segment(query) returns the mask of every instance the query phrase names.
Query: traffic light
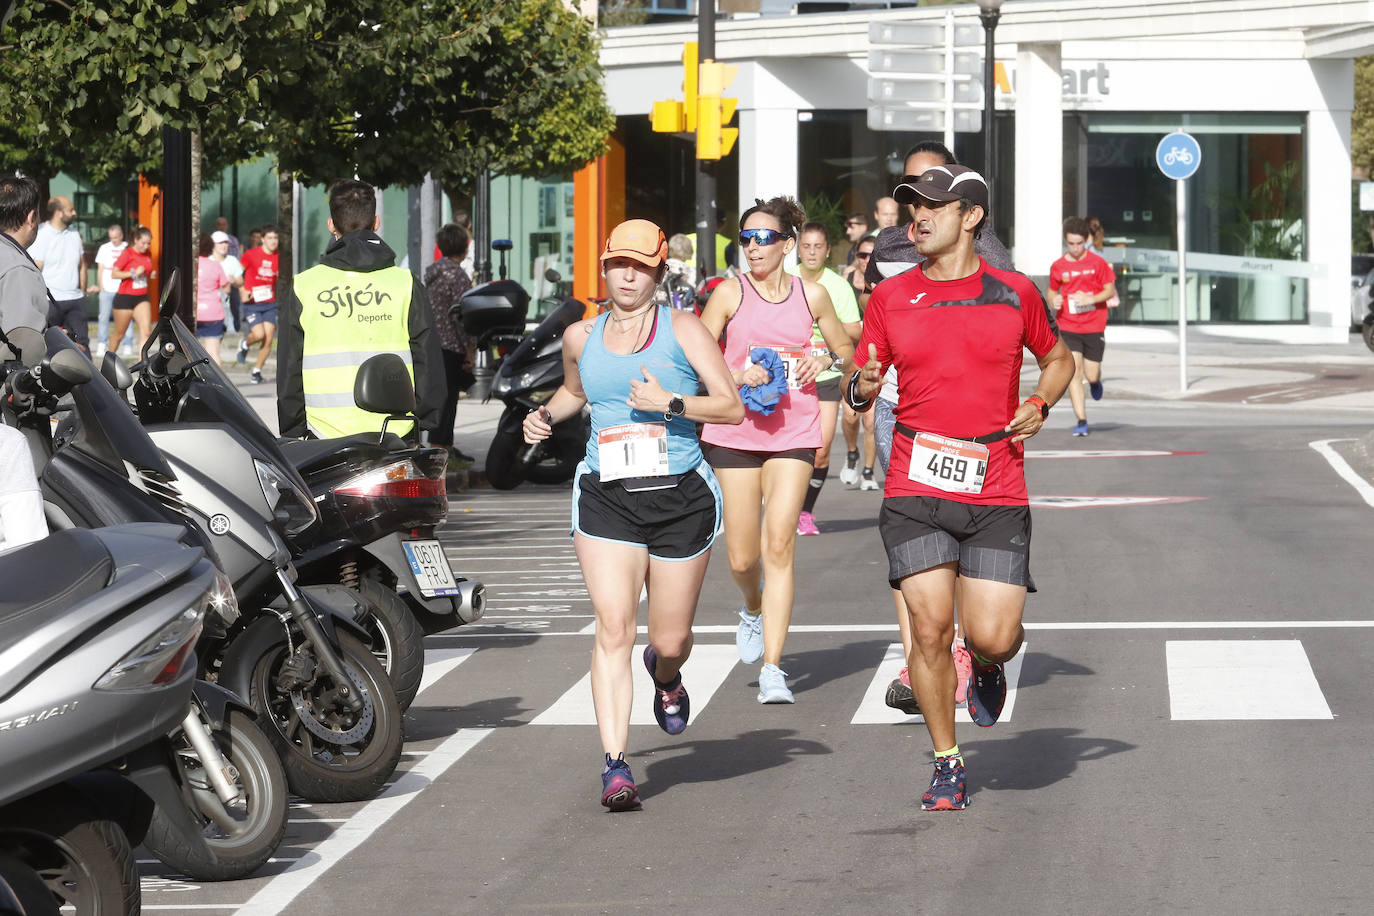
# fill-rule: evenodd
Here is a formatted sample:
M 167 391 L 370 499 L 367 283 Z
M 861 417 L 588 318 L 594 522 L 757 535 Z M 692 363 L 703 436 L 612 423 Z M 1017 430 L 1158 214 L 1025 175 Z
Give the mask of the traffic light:
M 697 42 L 686 42 L 682 56 L 684 72 L 683 86 L 685 102 L 673 99 L 654 101 L 651 116 L 651 127 L 654 132 L 677 133 L 694 131 L 698 116 L 697 89 L 698 77 Z
M 736 141 L 739 132 L 736 128 L 724 126 L 733 118 L 738 102 L 736 98 L 723 98 L 722 93 L 732 83 L 738 72 L 739 67 L 708 60 L 700 62 L 697 88 L 697 117 L 696 124 L 697 146 L 696 158 L 701 159 L 719 160 L 730 152 Z

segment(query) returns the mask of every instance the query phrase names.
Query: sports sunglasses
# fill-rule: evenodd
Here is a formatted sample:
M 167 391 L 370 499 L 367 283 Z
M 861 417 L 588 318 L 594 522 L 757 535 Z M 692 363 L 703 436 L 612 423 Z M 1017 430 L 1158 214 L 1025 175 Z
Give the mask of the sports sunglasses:
M 765 228 L 755 228 L 757 229 L 741 230 L 738 237 L 741 247 L 747 247 L 751 240 L 762 246 L 770 246 L 793 236 L 789 233 Z

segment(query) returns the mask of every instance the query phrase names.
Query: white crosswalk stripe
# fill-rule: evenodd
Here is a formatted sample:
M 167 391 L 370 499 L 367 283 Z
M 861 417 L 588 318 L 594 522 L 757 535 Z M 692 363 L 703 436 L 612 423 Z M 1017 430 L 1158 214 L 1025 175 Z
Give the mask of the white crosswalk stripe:
M 1166 654 L 1172 720 L 1252 720 L 1333 719 L 1332 715 L 1303 646 L 1299 640 L 1214 640 L 1206 641 L 1167 641 Z
M 738 661 L 737 651 L 733 645 L 696 645 L 681 672 L 691 700 L 691 721 L 696 722 L 702 711 Z M 532 725 L 595 725 L 595 721 L 589 673 L 532 721 Z M 634 646 L 632 658 L 634 701 L 631 713 L 631 725 L 656 725 L 649 699 L 653 691 L 651 680 L 641 661 L 643 644 Z
M 887 685 L 898 676 L 905 662 L 901 643 L 894 643 L 889 645 L 850 723 L 859 725 L 874 724 L 901 724 L 924 723 L 923 716 L 909 716 L 884 704 Z M 1008 688 L 1007 699 L 998 723 L 1005 723 L 1011 720 L 1017 694 L 1017 686 L 1027 646 L 1023 643 L 1021 651 L 1005 665 Z M 956 713 L 956 722 L 970 721 L 965 705 L 961 705 Z

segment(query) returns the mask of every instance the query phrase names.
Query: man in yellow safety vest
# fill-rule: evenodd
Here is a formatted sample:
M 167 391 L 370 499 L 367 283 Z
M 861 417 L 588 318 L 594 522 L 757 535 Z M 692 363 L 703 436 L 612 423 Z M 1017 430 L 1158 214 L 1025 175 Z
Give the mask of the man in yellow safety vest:
M 277 386 L 279 427 L 282 436 L 332 438 L 380 430 L 384 417 L 358 409 L 353 400 L 354 381 L 361 362 L 379 353 L 395 353 L 406 362 L 415 385 L 420 430 L 434 430 L 445 396 L 445 379 L 440 342 L 433 328 L 430 307 L 422 284 L 407 270 L 395 265 L 396 254 L 375 232 L 380 226 L 373 187 L 357 180 L 342 180 L 330 186 L 328 227 L 334 238 L 317 265 L 297 275 L 280 315 Z M 387 429 L 406 436 L 415 424 L 391 424 Z

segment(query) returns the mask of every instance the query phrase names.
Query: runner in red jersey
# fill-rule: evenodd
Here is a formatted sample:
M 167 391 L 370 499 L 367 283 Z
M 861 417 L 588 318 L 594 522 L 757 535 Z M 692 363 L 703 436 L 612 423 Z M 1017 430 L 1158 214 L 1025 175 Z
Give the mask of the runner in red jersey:
M 1029 572 L 1030 516 L 1022 466 L 1024 440 L 1035 434 L 1073 376 L 1073 357 L 1058 338 L 1036 287 L 1022 275 L 989 267 L 972 248 L 988 212 L 988 186 L 979 174 L 959 165 L 934 166 L 893 193 L 899 202 L 914 205 L 916 246 L 924 264 L 880 284 L 870 298 L 858 351 L 869 358 L 860 370 L 849 369 L 845 397 L 857 411 L 870 408 L 889 366 L 896 366 L 898 386 L 897 422 L 879 525 L 889 560 L 889 583 L 901 589 L 915 638 L 908 662 L 912 685 L 935 749 L 935 773 L 921 803 L 925 810 L 958 810 L 968 805 L 963 760 L 954 738 L 956 668 L 949 647 L 953 637 L 956 585 L 966 645 L 975 662 L 968 686 L 969 715 L 984 728 L 996 723 L 1007 694 L 1003 663 L 1016 655 L 1025 636 L 1021 620 L 1028 588 L 1033 588 Z M 1023 348 L 1030 348 L 1042 370 L 1035 394 L 1020 403 L 1019 384 Z
M 1057 310 L 1057 319 L 1062 338 L 1072 353 L 1075 363 L 1075 376 L 1069 388 L 1070 399 L 1077 421 L 1072 435 L 1086 437 L 1089 433 L 1082 385 L 1086 378 L 1094 401 L 1102 398 L 1101 364 L 1105 349 L 1105 331 L 1109 304 L 1116 296 L 1114 270 L 1101 256 L 1087 249 L 1091 228 L 1088 220 L 1072 216 L 1063 224 L 1067 254 L 1055 261 L 1050 270 L 1050 302 Z

